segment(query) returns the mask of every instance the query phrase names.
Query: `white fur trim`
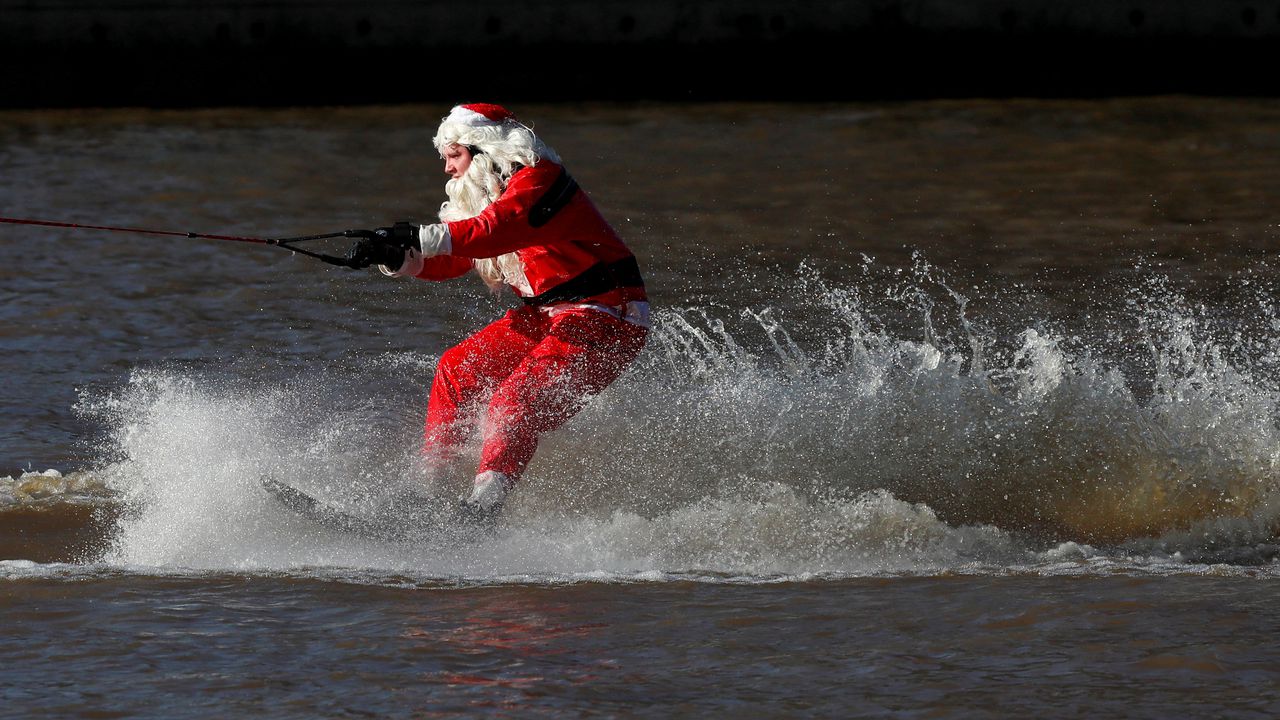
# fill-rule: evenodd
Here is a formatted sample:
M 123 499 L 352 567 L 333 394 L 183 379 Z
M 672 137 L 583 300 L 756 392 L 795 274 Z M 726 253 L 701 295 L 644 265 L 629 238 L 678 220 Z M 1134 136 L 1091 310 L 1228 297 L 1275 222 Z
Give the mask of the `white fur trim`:
M 479 113 L 460 106 L 455 106 L 444 120 L 445 123 L 458 123 L 470 127 L 496 126 L 502 123 L 490 119 Z
M 424 258 L 451 254 L 452 248 L 452 241 L 447 224 L 440 223 L 421 226 L 419 232 L 419 241 Z
M 651 327 L 650 310 L 650 304 L 646 301 L 632 301 L 619 306 L 608 306 L 596 303 L 558 303 L 540 308 L 549 316 L 554 316 L 563 312 L 579 309 L 585 309 L 602 312 L 629 323 L 647 328 Z
M 502 504 L 512 483 L 510 479 L 505 474 L 495 471 L 487 471 L 476 476 L 472 492 L 465 503 L 487 511 Z
M 424 258 L 422 254 L 415 249 L 409 248 L 405 254 L 405 258 L 400 267 L 394 270 L 385 265 L 379 265 L 379 270 L 386 275 L 394 277 L 415 276 L 422 271 L 424 264 Z
M 524 264 L 515 253 L 510 253 L 515 257 L 516 261 L 511 268 L 504 267 L 503 269 L 506 282 L 516 289 L 517 293 L 523 297 L 532 297 L 534 294 L 530 283 L 524 270 Z

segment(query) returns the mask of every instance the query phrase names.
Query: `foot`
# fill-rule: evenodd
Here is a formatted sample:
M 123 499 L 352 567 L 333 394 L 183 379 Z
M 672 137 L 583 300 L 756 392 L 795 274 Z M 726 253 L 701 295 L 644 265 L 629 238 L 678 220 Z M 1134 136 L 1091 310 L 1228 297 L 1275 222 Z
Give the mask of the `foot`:
M 495 526 L 500 515 L 508 492 L 512 484 L 511 480 L 503 474 L 495 471 L 488 471 L 477 475 L 471 494 L 461 502 L 459 515 L 461 520 L 467 524 L 490 528 Z

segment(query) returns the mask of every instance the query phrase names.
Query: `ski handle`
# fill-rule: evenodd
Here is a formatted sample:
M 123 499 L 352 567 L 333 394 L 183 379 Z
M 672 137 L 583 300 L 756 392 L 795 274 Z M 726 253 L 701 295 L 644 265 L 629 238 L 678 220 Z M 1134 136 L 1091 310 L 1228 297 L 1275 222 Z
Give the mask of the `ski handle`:
M 294 245 L 294 243 L 311 240 L 339 237 L 368 239 L 377 241 L 382 238 L 375 231 L 364 229 L 349 229 L 341 232 L 281 239 L 267 239 L 266 243 L 317 259 L 328 264 L 346 268 L 359 269 L 349 258 L 335 256 L 308 250 Z

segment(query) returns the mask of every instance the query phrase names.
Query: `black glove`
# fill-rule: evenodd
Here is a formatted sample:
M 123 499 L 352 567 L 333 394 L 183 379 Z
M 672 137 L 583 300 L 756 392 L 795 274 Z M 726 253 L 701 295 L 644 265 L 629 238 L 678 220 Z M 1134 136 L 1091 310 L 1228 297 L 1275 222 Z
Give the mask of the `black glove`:
M 372 265 L 385 265 L 394 270 L 399 269 L 403 263 L 406 252 L 405 248 L 390 244 L 379 238 L 363 238 L 356 243 L 348 253 L 346 259 L 349 265 L 354 268 L 366 268 Z
M 348 252 L 346 259 L 349 265 L 354 268 L 365 268 L 376 264 L 398 269 L 403 263 L 407 248 L 418 248 L 418 225 L 408 222 L 397 222 L 394 226 L 381 228 L 371 231 L 367 230 L 347 231 L 347 235 L 362 237 Z
M 390 227 L 379 228 L 373 231 L 375 235 L 391 244 L 404 249 L 413 248 L 420 249 L 418 233 L 420 227 L 416 224 L 401 220 Z

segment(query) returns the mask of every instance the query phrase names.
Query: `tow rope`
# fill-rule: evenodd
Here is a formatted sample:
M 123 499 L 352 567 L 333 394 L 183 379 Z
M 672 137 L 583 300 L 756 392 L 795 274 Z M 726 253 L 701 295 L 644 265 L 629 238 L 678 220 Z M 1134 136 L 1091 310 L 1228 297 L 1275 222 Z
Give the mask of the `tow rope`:
M 84 224 L 44 220 L 0 217 L 0 223 L 127 233 L 142 234 L 262 244 L 279 247 L 337 266 L 352 268 L 356 266 L 348 259 L 296 247 L 295 243 L 316 240 L 342 237 L 347 238 L 377 238 L 375 231 L 355 229 L 329 233 L 283 238 L 267 238 L 225 235 L 180 231 Z

